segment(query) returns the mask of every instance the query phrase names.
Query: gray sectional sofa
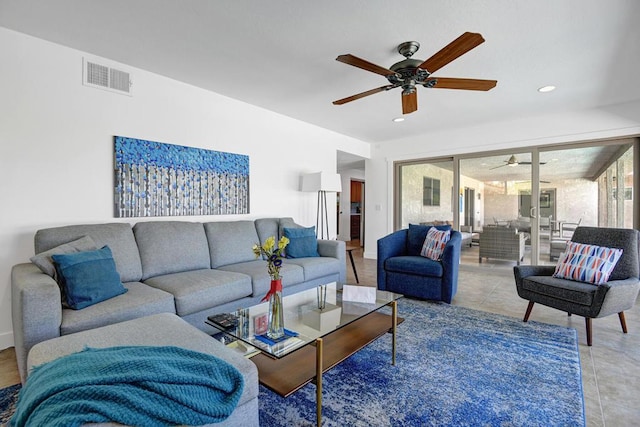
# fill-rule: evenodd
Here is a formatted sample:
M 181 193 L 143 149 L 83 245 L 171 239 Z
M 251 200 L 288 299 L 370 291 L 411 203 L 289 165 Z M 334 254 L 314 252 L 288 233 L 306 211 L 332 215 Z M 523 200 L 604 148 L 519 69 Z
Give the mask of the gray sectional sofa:
M 255 243 L 262 243 L 270 236 L 281 236 L 285 227 L 298 227 L 291 218 L 263 218 L 258 220 L 209 222 L 158 221 L 140 222 L 134 225 L 119 223 L 68 226 L 38 230 L 35 236 L 35 254 L 40 253 L 89 235 L 99 247 L 110 246 L 118 273 L 128 292 L 79 310 L 62 307 L 60 289 L 56 281 L 32 263 L 17 264 L 12 270 L 12 315 L 16 355 L 21 376 L 24 382 L 28 350 L 37 343 L 57 337 L 158 313 L 174 313 L 199 329 L 212 334 L 215 330 L 205 324 L 205 319 L 212 314 L 231 311 L 258 303 L 268 291 L 270 282 L 264 260 L 255 258 L 252 247 Z M 334 281 L 346 281 L 345 244 L 340 241 L 318 240 L 318 257 L 285 259 L 281 271 L 284 295 Z

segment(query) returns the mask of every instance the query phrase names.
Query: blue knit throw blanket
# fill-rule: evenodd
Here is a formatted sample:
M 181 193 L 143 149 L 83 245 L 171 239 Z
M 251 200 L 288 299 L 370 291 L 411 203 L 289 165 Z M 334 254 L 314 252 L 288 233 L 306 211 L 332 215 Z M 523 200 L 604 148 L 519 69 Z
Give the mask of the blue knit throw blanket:
M 87 348 L 83 351 L 60 358 L 35 368 L 20 393 L 16 411 L 10 425 L 17 426 L 77 426 L 90 422 L 116 422 L 131 426 L 198 425 L 219 422 L 227 418 L 237 406 L 244 387 L 243 377 L 237 369 L 225 361 L 210 355 L 176 347 L 125 346 L 100 349 Z

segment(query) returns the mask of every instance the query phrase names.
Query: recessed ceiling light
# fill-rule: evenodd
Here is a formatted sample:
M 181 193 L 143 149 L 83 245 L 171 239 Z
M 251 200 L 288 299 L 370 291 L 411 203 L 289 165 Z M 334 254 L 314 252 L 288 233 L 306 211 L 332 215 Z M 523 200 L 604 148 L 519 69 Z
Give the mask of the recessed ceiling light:
M 550 92 L 556 89 L 556 87 L 552 85 L 549 85 L 538 88 L 538 90 L 539 92 L 544 93 Z
M 392 121 L 396 123 L 402 122 L 406 119 L 403 117 L 395 117 L 397 118 L 393 118 Z

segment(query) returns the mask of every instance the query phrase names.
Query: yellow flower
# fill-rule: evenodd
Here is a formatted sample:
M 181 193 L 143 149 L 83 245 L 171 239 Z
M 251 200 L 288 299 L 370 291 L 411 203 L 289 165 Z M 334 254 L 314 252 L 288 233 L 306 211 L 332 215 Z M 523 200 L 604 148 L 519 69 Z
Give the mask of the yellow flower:
M 269 236 L 265 241 L 263 245 L 263 250 L 266 252 L 271 252 L 275 245 L 275 237 L 273 236 Z
M 278 249 L 281 251 L 285 249 L 285 248 L 288 244 L 290 242 L 289 239 L 283 236 L 282 236 L 278 243 Z
M 269 236 L 265 241 L 263 245 L 255 244 L 253 245 L 252 250 L 256 257 L 257 258 L 263 255 L 267 261 L 267 270 L 270 277 L 275 280 L 280 278 L 280 269 L 282 265 L 282 258 L 284 249 L 290 243 L 289 239 L 284 236 L 280 238 L 276 248 L 276 241 L 274 236 Z

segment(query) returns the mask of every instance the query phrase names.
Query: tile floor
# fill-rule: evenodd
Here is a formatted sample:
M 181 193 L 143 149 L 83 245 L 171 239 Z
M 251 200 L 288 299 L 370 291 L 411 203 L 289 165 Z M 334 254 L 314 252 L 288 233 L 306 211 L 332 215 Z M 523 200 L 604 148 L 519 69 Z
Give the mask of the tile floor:
M 634 308 L 626 313 L 629 334 L 622 334 L 617 315 L 593 321 L 593 347 L 587 347 L 584 320 L 577 316 L 568 316 L 560 311 L 536 305 L 531 316 L 531 320 L 576 328 L 578 332 L 587 423 L 588 427 L 606 426 L 611 427 L 640 425 L 640 304 L 636 304 Z M 457 294 L 452 303 L 461 306 L 511 316 L 521 320 L 528 303 L 517 296 L 513 276 L 512 268 L 515 263 L 495 261 L 477 263 L 477 247 L 463 249 Z M 19 382 L 13 348 L 0 351 L 0 388 Z M 360 284 L 376 286 L 376 260 L 362 258 L 362 249 L 355 249 L 353 253 Z M 347 283 L 356 283 L 350 263 L 347 261 Z
M 577 316 L 568 317 L 566 313 L 539 305 L 535 306 L 529 320 L 576 328 L 578 333 L 587 426 L 592 427 L 602 426 L 617 427 L 640 425 L 640 301 L 633 309 L 625 312 L 629 334 L 623 334 L 617 315 L 593 320 L 593 347 L 587 347 L 584 318 Z M 478 248 L 474 247 L 463 250 L 457 293 L 452 304 L 514 317 L 522 320 L 528 303 L 517 296 L 513 275 L 514 262 L 488 261 L 478 264 Z M 362 250 L 354 250 L 354 257 L 361 284 L 376 284 L 376 260 L 362 259 Z M 356 283 L 349 263 L 347 269 L 347 282 Z

